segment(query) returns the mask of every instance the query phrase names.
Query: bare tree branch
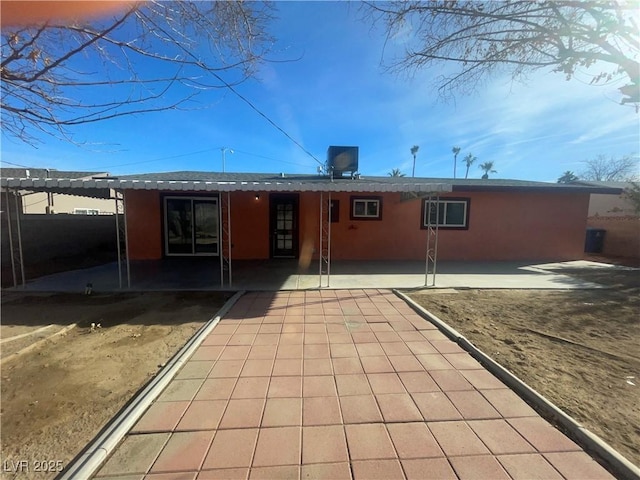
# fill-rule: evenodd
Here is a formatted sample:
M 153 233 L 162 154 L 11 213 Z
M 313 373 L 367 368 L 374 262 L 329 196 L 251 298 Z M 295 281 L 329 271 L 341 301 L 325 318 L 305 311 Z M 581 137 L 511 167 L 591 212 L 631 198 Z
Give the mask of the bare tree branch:
M 69 127 L 128 115 L 188 107 L 197 94 L 206 90 L 236 85 L 255 75 L 258 67 L 265 59 L 274 41 L 266 30 L 273 17 L 273 8 L 269 2 L 193 2 L 153 0 L 137 4 L 125 11 L 97 21 L 62 24 L 51 21 L 38 25 L 2 29 L 2 61 L 0 65 L 1 92 L 0 105 L 4 133 L 30 143 L 37 143 L 38 131 L 70 139 Z
M 538 0 L 487 1 L 475 0 L 410 0 L 385 2 L 366 2 L 365 19 L 384 25 L 385 33 L 385 50 L 391 39 L 404 44 L 404 52 L 384 63 L 387 71 L 411 75 L 417 71 L 443 62 L 458 65 L 458 70 L 450 74 L 438 77 L 436 86 L 444 99 L 458 92 L 469 93 L 477 89 L 481 81 L 501 68 L 508 68 L 514 79 L 523 78 L 533 70 L 549 67 L 571 79 L 577 70 L 589 70 L 593 83 L 621 81 L 622 103 L 640 103 L 640 35 L 637 23 L 638 14 L 636 1 L 628 0 Z

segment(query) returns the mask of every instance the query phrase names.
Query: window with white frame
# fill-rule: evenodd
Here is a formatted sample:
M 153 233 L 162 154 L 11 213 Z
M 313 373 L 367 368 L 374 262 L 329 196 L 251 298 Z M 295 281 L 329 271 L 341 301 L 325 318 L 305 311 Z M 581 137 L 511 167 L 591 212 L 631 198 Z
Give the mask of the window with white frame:
M 425 228 L 438 225 L 439 228 L 463 229 L 468 229 L 469 205 L 469 199 L 460 198 L 462 199 L 445 199 L 437 201 L 426 199 L 424 201 L 422 211 L 422 220 L 421 227 Z
M 382 217 L 382 203 L 380 197 L 351 197 L 351 220 L 380 220 Z

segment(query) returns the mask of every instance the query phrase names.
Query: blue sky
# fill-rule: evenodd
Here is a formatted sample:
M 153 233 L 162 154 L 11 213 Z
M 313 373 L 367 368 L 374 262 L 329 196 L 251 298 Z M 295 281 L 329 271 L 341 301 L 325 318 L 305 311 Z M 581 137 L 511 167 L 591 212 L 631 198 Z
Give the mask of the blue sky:
M 458 177 L 465 174 L 461 160 L 468 152 L 478 157 L 477 163 L 494 160 L 497 173 L 491 177 L 554 182 L 566 169 L 578 173 L 583 167 L 581 162 L 600 154 L 609 156 L 638 155 L 640 135 L 639 115 L 630 107 L 619 106 L 618 85 L 588 86 L 590 76 L 579 71 L 574 81 L 566 82 L 561 74 L 538 72 L 530 77 L 527 84 L 513 83 L 507 75 L 489 78 L 475 95 L 457 97 L 455 103 L 440 103 L 430 81 L 442 71 L 425 69 L 409 80 L 384 72 L 380 65 L 384 46 L 384 34 L 361 21 L 357 3 L 317 2 L 277 2 L 277 18 L 271 29 L 277 40 L 272 57 L 280 59 L 301 58 L 296 61 L 263 64 L 258 79 L 245 82 L 236 89 L 322 162 L 329 145 L 355 145 L 360 147 L 360 172 L 364 175 L 385 175 L 394 167 L 411 174 L 411 146 L 419 145 L 415 176 L 453 177 L 453 145 L 462 149 L 458 159 Z M 231 92 L 219 88 L 198 95 L 199 109 L 145 114 L 77 127 L 72 132 L 78 145 L 44 135 L 36 148 L 2 135 L 2 162 L 63 170 L 94 170 L 122 174 L 183 170 L 222 171 L 221 147 L 235 150 L 226 154 L 226 171 L 316 173 L 317 163 Z M 479 178 L 483 172 L 473 165 L 468 177 Z M 386 54 L 391 56 L 400 43 L 387 45 Z

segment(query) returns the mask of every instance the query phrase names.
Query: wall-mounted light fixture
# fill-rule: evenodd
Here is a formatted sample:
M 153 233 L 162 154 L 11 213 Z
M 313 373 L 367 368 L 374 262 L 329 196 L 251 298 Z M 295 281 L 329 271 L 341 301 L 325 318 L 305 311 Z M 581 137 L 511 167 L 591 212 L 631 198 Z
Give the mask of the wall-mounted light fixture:
M 258 194 L 255 195 L 255 200 L 259 200 L 260 199 L 260 195 Z

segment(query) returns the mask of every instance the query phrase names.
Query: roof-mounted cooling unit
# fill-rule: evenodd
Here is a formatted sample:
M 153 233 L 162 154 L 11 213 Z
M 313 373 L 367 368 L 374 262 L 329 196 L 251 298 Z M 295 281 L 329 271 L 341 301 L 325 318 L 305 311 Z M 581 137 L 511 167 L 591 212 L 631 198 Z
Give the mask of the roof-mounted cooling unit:
M 350 146 L 329 146 L 327 154 L 327 172 L 334 177 L 342 177 L 344 172 L 350 172 L 352 177 L 358 169 L 358 147 Z

